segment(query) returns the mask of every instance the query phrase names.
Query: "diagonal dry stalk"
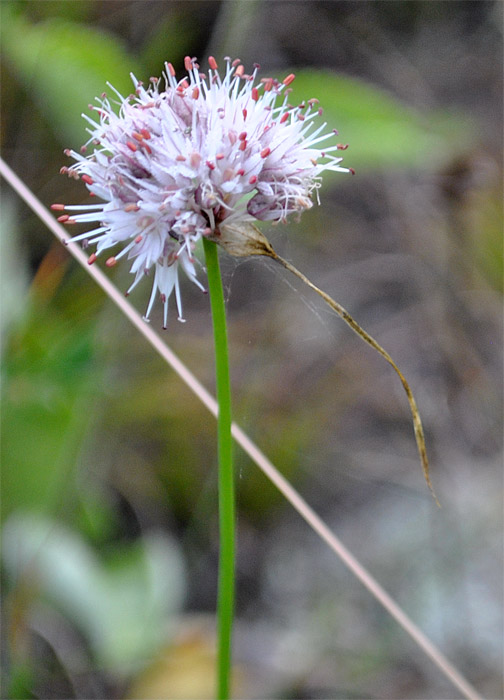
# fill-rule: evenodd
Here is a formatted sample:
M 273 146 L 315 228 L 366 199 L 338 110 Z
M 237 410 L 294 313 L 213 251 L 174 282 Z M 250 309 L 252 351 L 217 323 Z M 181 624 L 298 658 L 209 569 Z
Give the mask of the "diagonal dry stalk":
M 322 538 L 353 574 L 381 604 L 432 661 L 467 700 L 484 700 L 478 692 L 389 595 L 338 538 L 238 425 L 232 424 L 232 435 L 238 443 L 317 534 Z M 217 416 L 218 409 L 216 401 L 190 371 L 142 318 L 99 268 L 88 265 L 87 257 L 77 244 L 69 243 L 65 229 L 57 223 L 49 212 L 0 157 L 0 174 L 57 238 L 66 244 L 69 251 L 79 263 L 93 278 L 158 353 L 172 368 L 213 415 Z M 248 254 L 265 254 L 255 250 Z

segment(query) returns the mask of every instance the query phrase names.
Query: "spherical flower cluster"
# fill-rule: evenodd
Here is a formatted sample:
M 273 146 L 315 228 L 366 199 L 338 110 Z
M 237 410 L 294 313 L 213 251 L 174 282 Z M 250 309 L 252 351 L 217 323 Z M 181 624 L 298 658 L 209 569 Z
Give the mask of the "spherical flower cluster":
M 67 224 L 97 222 L 97 227 L 72 239 L 96 245 L 96 252 L 88 258 L 91 265 L 104 250 L 123 244 L 122 250 L 105 261 L 111 267 L 124 255 L 133 261 L 131 271 L 135 277 L 128 294 L 154 266 L 153 288 L 146 314 L 148 318 L 158 291 L 164 306 L 164 328 L 167 323 L 168 299 L 174 289 L 179 319 L 183 321 L 178 272 L 181 267 L 190 280 L 203 289 L 196 277 L 194 250 L 197 242 L 204 236 L 219 237 L 220 227 L 258 221 L 281 221 L 312 206 L 312 193 L 320 186 L 320 174 L 326 170 L 353 172 L 339 165 L 342 159 L 332 154 L 346 147 L 337 143 L 321 150 L 319 146 L 337 132 L 324 132 L 326 124 L 315 127 L 315 118 L 322 112 L 316 99 L 293 107 L 288 102 L 289 85 L 295 77 L 292 73 L 281 82 L 271 78 L 257 79 L 258 65 L 249 76 L 240 61 L 227 59 L 224 77 L 220 75 L 215 59 L 210 57 L 208 74 L 201 73 L 195 59 L 185 58 L 187 76 L 178 81 L 173 66 L 167 62 L 163 90 L 159 79 L 152 78 L 147 88 L 132 75 L 136 93 L 125 98 L 114 90 L 114 101 L 103 94 L 90 109 L 97 115 L 97 122 L 83 114 L 89 125 L 90 138 L 80 154 L 71 150 L 64 151 L 77 162 L 61 171 L 85 182 L 90 194 L 104 201 L 78 206 L 52 205 L 53 209 L 67 212 L 58 219 Z M 89 144 L 95 147 L 91 155 L 85 156 Z

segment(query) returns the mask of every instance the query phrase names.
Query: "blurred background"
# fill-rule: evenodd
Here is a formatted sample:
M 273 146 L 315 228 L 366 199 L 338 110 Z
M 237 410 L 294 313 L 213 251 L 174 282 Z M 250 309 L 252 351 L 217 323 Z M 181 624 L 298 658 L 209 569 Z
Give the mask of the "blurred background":
M 294 98 L 320 98 L 328 124 L 350 148 L 343 155 L 357 176 L 328 175 L 321 191 L 321 204 L 287 227 L 262 227 L 278 251 L 342 304 L 389 351 L 412 384 L 425 425 L 433 481 L 443 509 L 436 508 L 421 474 L 406 398 L 394 371 L 315 297 L 271 262 L 221 257 L 228 311 L 235 418 L 415 621 L 487 698 L 502 698 L 502 129 L 502 2 L 458 2 L 124 1 L 4 2 L 0 2 L 2 57 L 2 156 L 44 203 L 85 201 L 85 187 L 59 174 L 65 147 L 79 148 L 87 139 L 81 112 L 111 83 L 125 94 L 131 91 L 129 72 L 146 81 L 170 60 L 182 75 L 184 55 L 240 58 L 247 69 L 260 62 L 263 77 L 295 73 Z M 2 186 L 1 257 L 3 419 L 2 464 L 2 698 L 213 698 L 217 547 L 216 424 L 205 410 L 5 183 Z M 239 448 L 235 448 L 238 495 L 237 616 L 235 634 L 235 696 L 245 698 L 455 698 L 458 692 L 319 540 Z M 191 284 L 183 283 L 185 326 L 172 315 L 163 337 L 204 383 L 213 390 L 213 353 L 208 300 Z M 143 312 L 151 287 L 140 285 L 129 300 Z M 110 274 L 123 291 L 131 278 L 125 264 Z M 151 322 L 161 328 L 160 305 Z

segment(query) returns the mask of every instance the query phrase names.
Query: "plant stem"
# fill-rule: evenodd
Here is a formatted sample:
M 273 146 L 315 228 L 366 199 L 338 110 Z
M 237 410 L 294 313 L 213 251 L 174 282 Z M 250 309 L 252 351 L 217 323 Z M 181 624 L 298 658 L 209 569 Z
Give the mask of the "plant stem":
M 218 471 L 219 513 L 219 568 L 217 618 L 218 627 L 217 670 L 217 696 L 219 700 L 227 700 L 230 695 L 231 642 L 234 607 L 235 531 L 235 510 L 234 481 L 232 457 L 231 414 L 231 400 L 227 332 L 224 299 L 218 256 L 217 245 L 203 238 L 207 270 L 214 335 L 216 374 L 216 388 L 218 407 Z

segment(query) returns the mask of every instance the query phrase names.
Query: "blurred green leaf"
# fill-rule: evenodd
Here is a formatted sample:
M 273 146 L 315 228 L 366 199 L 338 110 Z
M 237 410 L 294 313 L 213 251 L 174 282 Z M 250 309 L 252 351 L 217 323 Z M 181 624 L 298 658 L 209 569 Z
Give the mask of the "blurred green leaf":
M 2 473 L 2 517 L 19 508 L 29 508 L 50 512 L 62 505 L 69 478 L 74 469 L 76 458 L 86 437 L 89 423 L 92 418 L 100 376 L 95 362 L 94 335 L 95 320 L 90 321 L 87 314 L 75 315 L 75 289 L 70 285 L 64 287 L 69 296 L 65 308 L 58 308 L 57 301 L 63 298 L 56 296 L 52 305 L 48 303 L 49 296 L 59 289 L 59 281 L 65 270 L 65 265 L 58 265 L 48 257 L 40 269 L 29 295 L 25 295 L 25 312 L 11 327 L 9 336 L 5 342 L 3 366 L 1 469 Z M 81 304 L 87 305 L 88 297 L 82 293 L 77 298 Z
M 44 332 L 66 335 L 54 341 L 49 352 L 35 342 L 32 335 L 17 338 L 25 347 L 18 346 L 16 362 L 27 363 L 26 372 L 13 367 L 4 383 L 4 393 L 2 411 L 3 434 L 2 447 L 2 517 L 19 507 L 28 506 L 50 511 L 61 505 L 61 496 L 69 470 L 73 470 L 73 460 L 85 435 L 83 417 L 88 416 L 91 402 L 91 395 L 84 386 L 90 379 L 90 352 L 86 345 L 90 337 L 79 338 L 80 344 L 76 347 L 76 338 L 59 324 L 45 320 Z
M 70 618 L 85 635 L 99 664 L 112 673 L 129 675 L 151 657 L 167 639 L 170 624 L 182 605 L 184 593 L 184 564 L 177 544 L 163 533 L 150 532 L 137 541 L 114 550 L 113 559 L 103 563 L 78 534 L 45 517 L 27 513 L 17 513 L 6 522 L 3 532 L 3 560 L 10 579 L 19 585 L 26 583 L 23 579 L 29 571 L 30 582 L 40 588 L 45 599 Z
M 297 70 L 290 102 L 296 104 L 314 97 L 318 98 L 324 111 L 322 119 L 327 122 L 330 128 L 337 128 L 342 142 L 350 146 L 344 154 L 344 165 L 361 169 L 381 167 L 430 167 L 438 165 L 468 142 L 469 124 L 459 115 L 452 115 L 442 112 L 418 113 L 385 92 L 359 80 L 315 69 Z
M 15 662 L 10 669 L 10 675 L 7 694 L 5 695 L 11 700 L 26 700 L 37 697 L 33 692 L 34 682 L 34 675 L 29 663 L 26 660 L 21 662 Z
M 2 48 L 5 58 L 10 61 L 26 89 L 30 92 L 63 144 L 77 147 L 87 140 L 85 129 L 86 125 L 80 114 L 88 111 L 87 105 L 98 95 L 107 90 L 107 81 L 125 96 L 132 91 L 131 71 L 140 78 L 142 71 L 137 60 L 128 54 L 117 38 L 97 29 L 60 19 L 52 19 L 36 24 L 31 24 L 22 17 L 6 10 L 2 12 L 1 34 Z

